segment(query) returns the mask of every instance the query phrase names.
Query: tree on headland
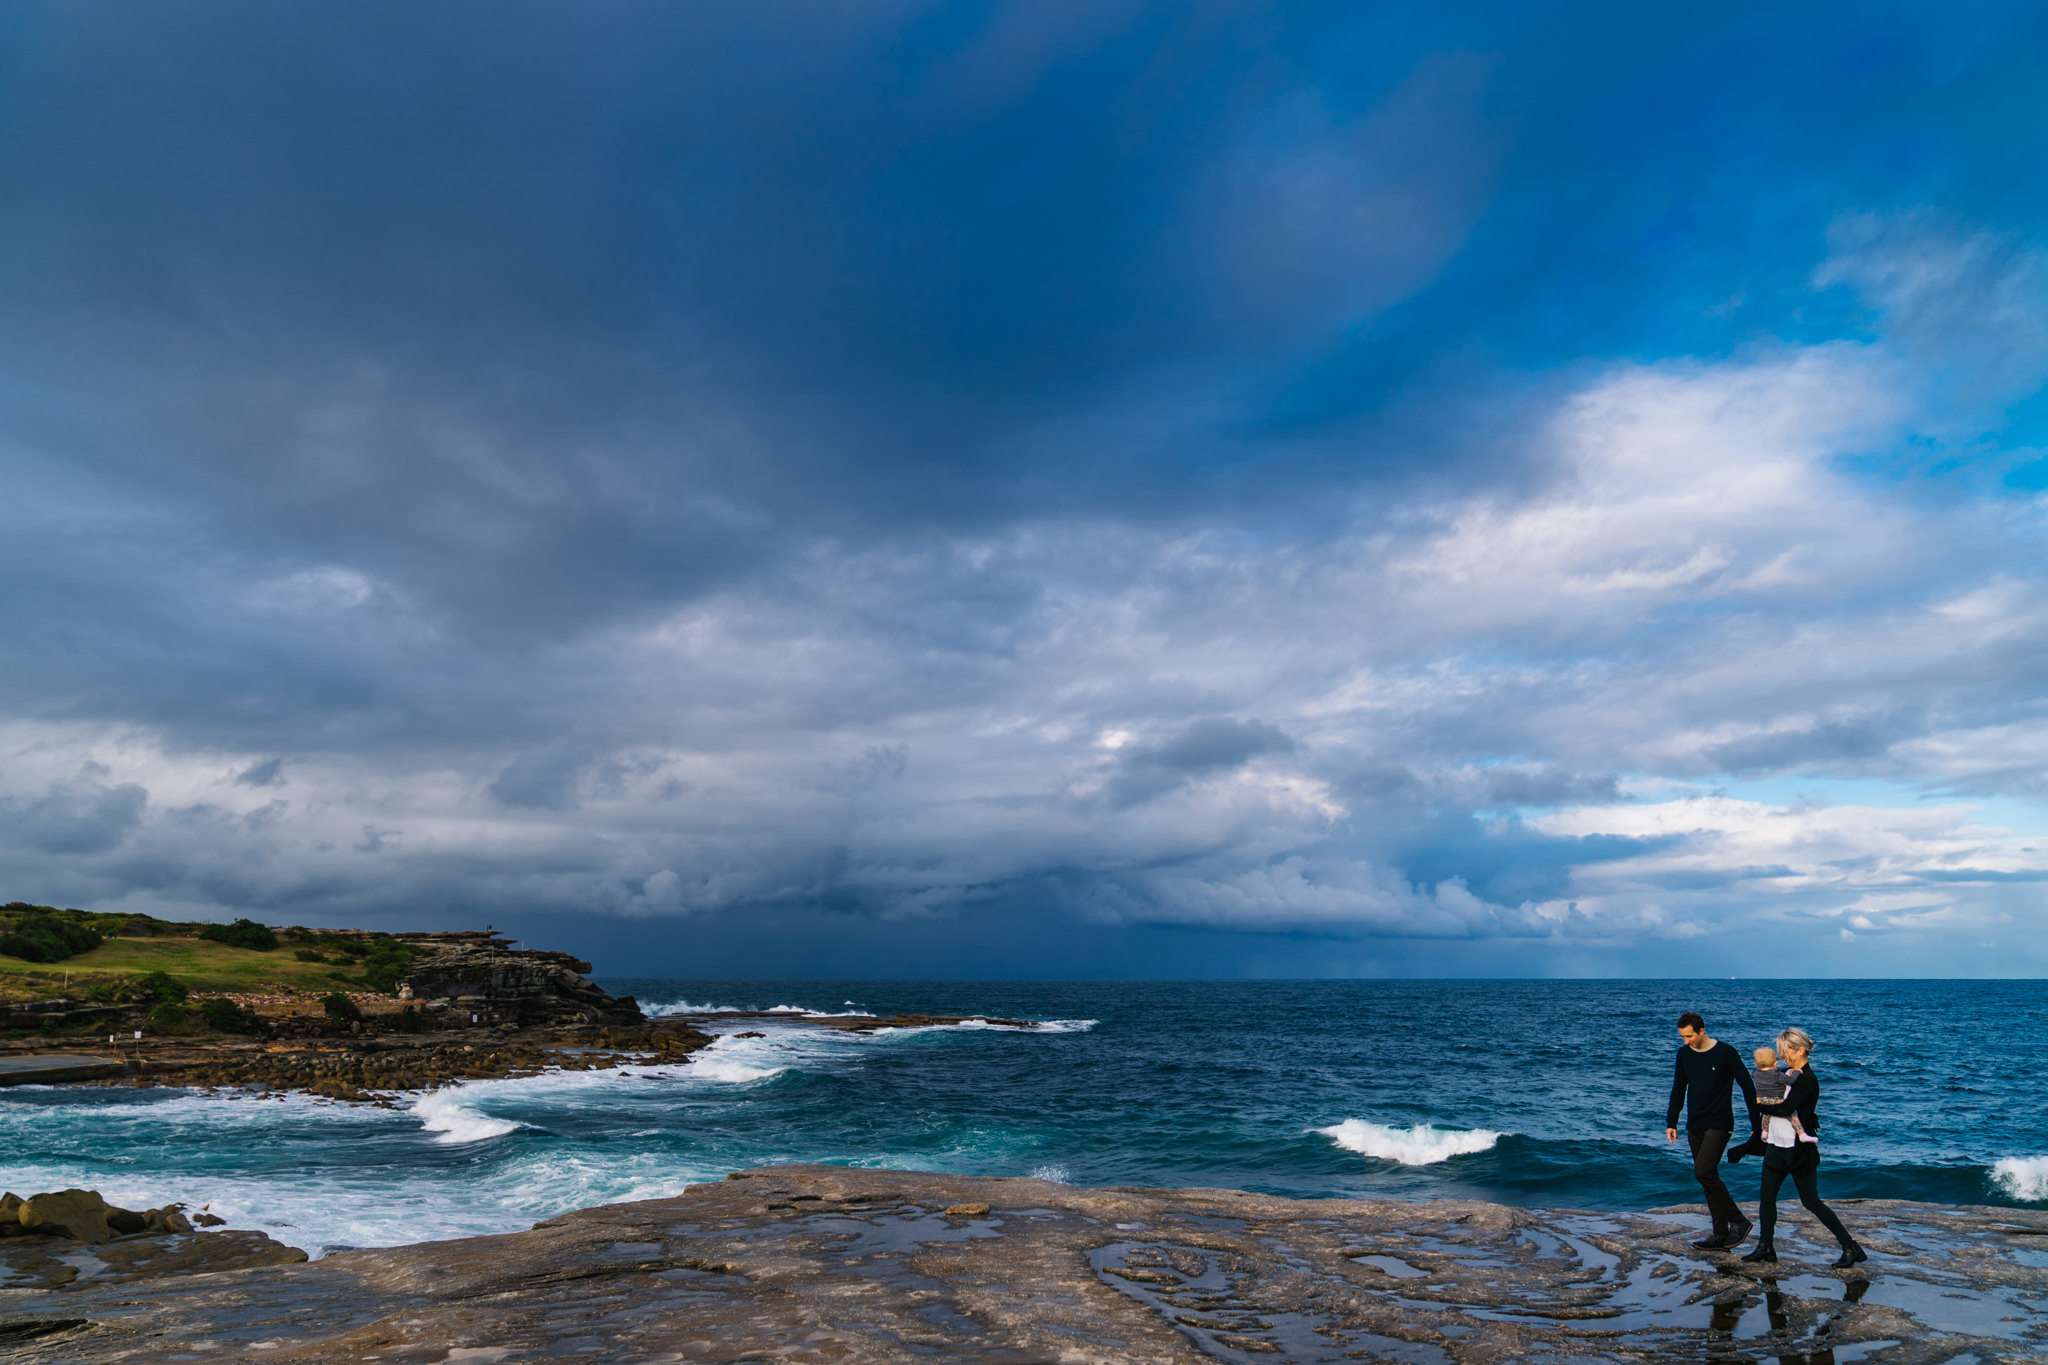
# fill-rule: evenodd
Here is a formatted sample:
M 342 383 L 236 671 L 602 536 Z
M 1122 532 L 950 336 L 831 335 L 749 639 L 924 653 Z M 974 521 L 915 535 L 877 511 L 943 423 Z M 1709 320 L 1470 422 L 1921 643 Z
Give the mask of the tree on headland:
M 200 939 L 219 943 L 232 947 L 266 952 L 275 950 L 279 945 L 278 937 L 267 927 L 245 918 L 239 918 L 227 925 L 209 925 L 197 935 Z

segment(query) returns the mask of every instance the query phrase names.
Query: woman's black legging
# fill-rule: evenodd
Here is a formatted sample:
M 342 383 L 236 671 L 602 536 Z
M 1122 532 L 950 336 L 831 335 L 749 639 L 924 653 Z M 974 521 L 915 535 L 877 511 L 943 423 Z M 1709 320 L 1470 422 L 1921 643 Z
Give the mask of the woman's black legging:
M 1847 1248 L 1856 1245 L 1837 1215 L 1819 1198 L 1817 1187 L 1818 1148 L 1811 1144 L 1802 1143 L 1795 1149 L 1772 1147 L 1766 1152 L 1762 1167 L 1759 1208 L 1762 1244 L 1772 1243 L 1775 1225 L 1777 1193 L 1788 1174 L 1793 1181 L 1802 1205 Z

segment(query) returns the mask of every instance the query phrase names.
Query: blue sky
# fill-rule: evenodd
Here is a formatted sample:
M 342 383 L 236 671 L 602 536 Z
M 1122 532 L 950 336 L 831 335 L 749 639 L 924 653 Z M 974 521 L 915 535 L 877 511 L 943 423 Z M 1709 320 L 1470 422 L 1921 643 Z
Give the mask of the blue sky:
M 2048 968 L 2048 580 L 2042 567 L 2048 368 L 2048 21 L 2028 5 L 1723 6 L 1710 15 L 1617 6 L 1091 4 L 14 5 L 0 19 L 0 598 L 0 877 L 7 898 L 276 922 L 510 926 L 628 968 L 706 974 L 1255 974 L 2038 975 Z

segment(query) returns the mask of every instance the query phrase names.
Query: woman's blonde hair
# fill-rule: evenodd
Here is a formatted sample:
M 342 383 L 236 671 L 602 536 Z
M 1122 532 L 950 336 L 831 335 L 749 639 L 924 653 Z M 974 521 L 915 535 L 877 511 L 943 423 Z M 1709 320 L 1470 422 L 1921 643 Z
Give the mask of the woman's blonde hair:
M 1815 1047 L 1812 1037 L 1804 1031 L 1795 1027 L 1788 1027 L 1777 1035 L 1776 1041 L 1781 1051 L 1789 1047 L 1809 1055 Z

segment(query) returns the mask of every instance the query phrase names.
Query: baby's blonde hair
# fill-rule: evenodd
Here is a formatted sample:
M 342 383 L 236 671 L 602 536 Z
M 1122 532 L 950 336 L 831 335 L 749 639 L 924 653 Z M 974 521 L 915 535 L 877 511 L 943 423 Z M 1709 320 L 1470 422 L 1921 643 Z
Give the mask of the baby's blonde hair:
M 1753 1055 L 1753 1060 L 1760 1069 L 1767 1069 L 1775 1067 L 1778 1059 L 1776 1054 L 1770 1046 L 1764 1046 L 1756 1049 Z

